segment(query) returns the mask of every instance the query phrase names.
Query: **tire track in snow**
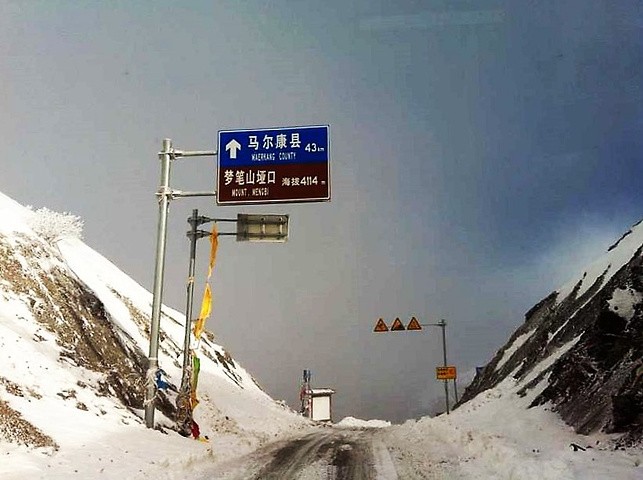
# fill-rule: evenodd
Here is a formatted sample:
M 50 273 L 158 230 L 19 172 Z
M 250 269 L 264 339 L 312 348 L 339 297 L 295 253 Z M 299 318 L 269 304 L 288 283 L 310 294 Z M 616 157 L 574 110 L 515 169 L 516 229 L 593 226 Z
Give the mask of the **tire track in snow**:
M 378 438 L 373 438 L 372 442 L 372 446 L 375 462 L 375 466 L 377 473 L 377 480 L 398 480 L 397 472 L 389 452 L 382 440 Z

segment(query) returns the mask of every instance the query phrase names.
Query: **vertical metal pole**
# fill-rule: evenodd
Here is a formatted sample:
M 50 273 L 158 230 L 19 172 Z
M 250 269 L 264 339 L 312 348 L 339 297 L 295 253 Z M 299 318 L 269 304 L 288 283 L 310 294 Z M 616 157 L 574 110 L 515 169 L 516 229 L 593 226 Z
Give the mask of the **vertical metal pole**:
M 158 368 L 158 360 L 160 317 L 162 301 L 167 228 L 167 224 L 170 196 L 170 191 L 169 187 L 172 145 L 171 139 L 163 139 L 163 148 L 159 155 L 161 163 L 161 182 L 159 190 L 159 218 L 158 223 L 156 256 L 150 336 L 150 343 L 146 384 L 145 419 L 147 428 L 154 428 L 154 402 L 156 394 L 155 374 Z
M 438 324 L 442 328 L 443 352 L 443 367 L 447 367 L 446 339 L 446 322 L 443 318 Z M 449 401 L 448 384 L 448 380 L 444 380 L 445 397 L 446 405 L 446 410 L 447 416 L 450 412 Z
M 179 394 L 176 401 L 178 410 L 177 417 L 179 429 L 185 434 L 189 435 L 191 426 L 192 415 L 190 401 L 190 366 L 191 354 L 190 350 L 191 338 L 191 330 L 193 314 L 194 283 L 197 237 L 198 209 L 193 209 L 192 215 L 188 220 L 191 226 L 188 236 L 190 240 L 190 250 L 188 276 L 187 291 L 187 299 L 185 319 L 185 327 L 183 353 L 183 365 L 181 385 Z
M 454 379 L 454 389 L 455 397 L 455 401 L 457 404 L 459 400 L 458 396 L 457 383 L 457 379 L 458 378 Z
M 193 209 L 192 217 L 188 220 L 191 226 L 191 230 L 189 235 L 190 239 L 190 252 L 188 277 L 187 292 L 186 319 L 186 324 L 184 342 L 184 354 L 183 365 L 184 377 L 182 380 L 182 386 L 185 379 L 185 373 L 188 369 L 190 355 L 188 355 L 190 347 L 191 333 L 191 324 L 193 312 L 194 282 L 196 254 L 198 219 L 198 209 Z

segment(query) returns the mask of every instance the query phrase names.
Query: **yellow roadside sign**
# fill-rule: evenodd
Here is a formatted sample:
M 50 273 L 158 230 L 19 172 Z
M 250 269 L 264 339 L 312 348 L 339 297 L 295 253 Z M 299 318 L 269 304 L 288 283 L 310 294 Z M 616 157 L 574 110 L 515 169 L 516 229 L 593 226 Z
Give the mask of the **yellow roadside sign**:
M 455 366 L 445 366 L 441 367 L 436 367 L 436 378 L 439 380 L 449 380 L 457 378 L 457 372 Z
M 406 328 L 406 330 L 412 331 L 416 331 L 423 330 L 421 326 L 416 318 L 417 317 L 412 317 L 409 323 Z
M 374 332 L 388 332 L 389 330 L 386 324 L 381 317 L 376 324 L 374 330 Z
M 398 316 L 394 321 L 391 327 L 391 331 L 404 331 L 405 329 L 404 325 L 403 324 L 400 320 Z

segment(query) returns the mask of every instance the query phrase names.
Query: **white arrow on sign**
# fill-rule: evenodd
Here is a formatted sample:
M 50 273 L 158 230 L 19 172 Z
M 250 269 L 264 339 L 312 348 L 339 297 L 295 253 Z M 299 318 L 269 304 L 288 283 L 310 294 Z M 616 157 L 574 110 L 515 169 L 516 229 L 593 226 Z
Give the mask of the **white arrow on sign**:
M 225 149 L 230 151 L 230 158 L 232 159 L 236 159 L 237 157 L 237 151 L 241 149 L 242 147 L 240 143 L 234 139 L 233 139 L 227 143 Z

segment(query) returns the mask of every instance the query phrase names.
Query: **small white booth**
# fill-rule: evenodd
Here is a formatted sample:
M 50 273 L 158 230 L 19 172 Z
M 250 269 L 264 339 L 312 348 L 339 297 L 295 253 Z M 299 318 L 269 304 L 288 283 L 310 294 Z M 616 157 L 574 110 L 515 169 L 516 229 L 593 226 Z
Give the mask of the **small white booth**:
M 335 390 L 328 388 L 315 388 L 310 390 L 309 389 L 310 401 L 310 419 L 318 421 L 325 421 L 332 422 L 332 395 L 336 393 Z

